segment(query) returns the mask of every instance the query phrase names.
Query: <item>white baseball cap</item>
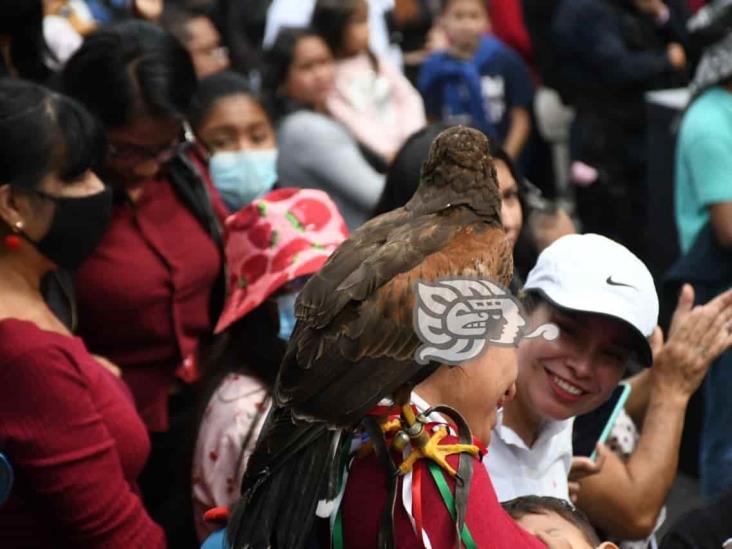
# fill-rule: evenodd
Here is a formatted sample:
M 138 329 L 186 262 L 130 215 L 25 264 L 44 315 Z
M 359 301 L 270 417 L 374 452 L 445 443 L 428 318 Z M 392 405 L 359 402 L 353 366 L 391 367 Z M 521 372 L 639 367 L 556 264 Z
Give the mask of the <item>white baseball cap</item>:
M 597 234 L 567 235 L 555 241 L 540 254 L 536 265 L 528 275 L 524 290 L 538 292 L 552 304 L 564 309 L 602 315 L 620 320 L 631 327 L 638 340 L 636 346 L 644 365 L 652 365 L 652 354 L 647 338 L 651 336 L 658 322 L 659 302 L 652 276 L 643 262 L 621 244 Z

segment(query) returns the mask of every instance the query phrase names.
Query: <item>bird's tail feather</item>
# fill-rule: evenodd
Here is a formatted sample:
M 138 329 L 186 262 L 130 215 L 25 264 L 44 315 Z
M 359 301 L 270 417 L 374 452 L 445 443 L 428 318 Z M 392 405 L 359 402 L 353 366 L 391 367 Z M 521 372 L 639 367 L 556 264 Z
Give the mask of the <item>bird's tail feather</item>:
M 318 500 L 334 498 L 334 468 L 339 467 L 338 459 L 342 430 L 329 430 L 323 423 L 294 423 L 286 410 L 279 409 L 280 417 L 270 417 L 249 464 L 243 483 L 241 499 L 234 508 L 228 530 L 228 536 L 232 549 L 276 547 L 280 549 L 299 549 L 304 546 L 313 529 Z

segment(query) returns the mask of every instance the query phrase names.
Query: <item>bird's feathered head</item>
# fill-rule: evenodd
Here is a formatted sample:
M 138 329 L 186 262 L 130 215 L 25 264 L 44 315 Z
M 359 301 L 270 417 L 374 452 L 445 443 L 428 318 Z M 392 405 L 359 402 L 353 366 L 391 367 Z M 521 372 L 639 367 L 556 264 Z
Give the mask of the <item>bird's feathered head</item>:
M 440 133 L 432 144 L 429 155 L 422 167 L 421 182 L 414 196 L 405 208 L 418 214 L 435 212 L 456 205 L 467 205 L 483 216 L 500 219 L 500 197 L 495 169 L 488 139 L 481 131 L 463 126 L 455 126 Z

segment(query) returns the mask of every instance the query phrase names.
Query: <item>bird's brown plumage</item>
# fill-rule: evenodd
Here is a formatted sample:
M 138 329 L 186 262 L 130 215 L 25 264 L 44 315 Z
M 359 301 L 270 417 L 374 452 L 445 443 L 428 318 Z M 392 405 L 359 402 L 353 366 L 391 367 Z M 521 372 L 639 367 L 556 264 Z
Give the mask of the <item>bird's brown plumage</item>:
M 405 207 L 378 217 L 358 228 L 301 291 L 296 307 L 297 322 L 275 388 L 275 409 L 271 412 L 245 474 L 242 500 L 233 518 L 232 539 L 235 547 L 300 547 L 310 529 L 317 500 L 332 497 L 341 433 L 357 425 L 367 412 L 383 398 L 428 376 L 438 365 L 418 365 L 413 358 L 420 342 L 414 331 L 412 316 L 415 302 L 415 283 L 449 277 L 487 277 L 507 286 L 512 270 L 511 248 L 500 223 L 500 194 L 486 136 L 475 130 L 457 126 L 439 134 L 424 165 L 419 189 Z
M 338 426 L 353 425 L 384 396 L 389 396 L 398 387 L 420 377 L 421 366 L 413 361 L 414 354 L 420 343 L 413 330 L 414 286 L 417 281 L 431 281 L 450 276 L 488 277 L 507 285 L 512 269 L 511 248 L 501 227 L 497 184 L 486 137 L 474 130 L 459 128 L 446 131 L 438 137 L 423 170 L 423 181 L 412 200 L 403 208 L 379 217 L 359 229 L 337 251 L 319 273 L 312 278 L 300 294 L 296 312 L 299 321 L 283 363 L 276 394 L 278 404 L 289 406 L 297 416 L 316 418 Z

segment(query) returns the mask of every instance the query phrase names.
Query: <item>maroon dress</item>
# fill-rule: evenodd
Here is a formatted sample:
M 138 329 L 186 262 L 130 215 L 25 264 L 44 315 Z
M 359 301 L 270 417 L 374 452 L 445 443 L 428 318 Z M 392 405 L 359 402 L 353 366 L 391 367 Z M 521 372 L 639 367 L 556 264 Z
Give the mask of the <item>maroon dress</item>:
M 164 533 L 148 516 L 138 495 L 136 480 L 149 454 L 148 436 L 144 425 L 137 415 L 127 386 L 92 358 L 81 340 L 42 330 L 30 322 L 7 319 L 0 321 L 0 449 L 11 460 L 16 478 L 9 500 L 0 509 L 0 548 L 86 548 L 125 549 L 133 547 L 165 548 Z

